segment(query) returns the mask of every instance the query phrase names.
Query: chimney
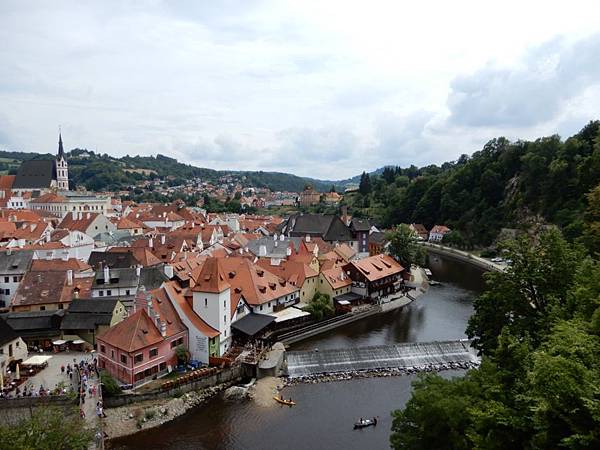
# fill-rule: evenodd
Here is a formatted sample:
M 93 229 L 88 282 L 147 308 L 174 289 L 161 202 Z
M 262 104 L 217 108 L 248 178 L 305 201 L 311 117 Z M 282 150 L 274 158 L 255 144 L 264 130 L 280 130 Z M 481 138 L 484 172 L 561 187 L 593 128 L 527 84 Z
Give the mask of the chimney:
M 90 219 L 91 214 L 88 212 L 87 211 L 86 218 L 86 219 Z
M 76 211 L 72 211 L 72 220 L 77 220 L 77 213 Z
M 285 238 L 284 234 L 281 234 L 279 238 L 281 242 L 282 240 L 282 243 L 285 239 Z
M 306 235 L 305 240 L 307 242 L 311 242 L 311 238 L 310 235 Z
M 41 283 L 42 281 L 42 276 L 39 272 L 37 275 L 37 283 Z
M 149 247 L 152 248 L 153 248 L 153 239 L 151 236 L 149 239 Z
M 291 247 L 288 246 L 286 250 L 286 254 L 289 258 L 290 255 L 291 257 L 292 251 Z
M 279 241 L 275 240 L 274 245 L 274 247 L 278 247 L 278 242 Z
M 166 337 L 167 335 L 167 327 L 166 322 L 160 322 L 160 330 L 162 337 Z
M 139 265 L 137 266 L 136 267 L 136 276 L 139 278 L 141 274 L 141 266 Z
M 73 284 L 73 270 L 69 269 L 68 271 L 67 269 L 67 284 L 68 286 L 72 286 Z
M 259 256 L 263 256 L 262 257 L 266 256 L 267 252 L 266 250 L 266 246 L 264 245 L 260 245 L 259 248 Z
M 174 270 L 172 265 L 166 264 L 164 267 L 164 272 L 166 276 L 170 279 L 172 279 L 174 275 Z
M 83 216 L 82 212 L 81 211 L 78 213 L 78 217 L 80 221 L 81 220 Z
M 278 237 L 276 232 L 273 237 L 274 237 L 274 241 L 277 241 Z
M 161 236 L 161 244 L 164 245 L 165 243 L 165 236 L 163 233 Z
M 146 301 L 147 311 L 148 315 L 152 318 L 152 298 L 150 294 L 146 294 Z
M 342 218 L 341 218 L 343 222 L 347 227 L 348 223 L 347 208 L 347 207 L 345 204 L 341 209 L 342 214 Z
M 104 268 L 104 283 L 108 283 L 110 279 L 110 271 L 108 266 L 107 264 Z

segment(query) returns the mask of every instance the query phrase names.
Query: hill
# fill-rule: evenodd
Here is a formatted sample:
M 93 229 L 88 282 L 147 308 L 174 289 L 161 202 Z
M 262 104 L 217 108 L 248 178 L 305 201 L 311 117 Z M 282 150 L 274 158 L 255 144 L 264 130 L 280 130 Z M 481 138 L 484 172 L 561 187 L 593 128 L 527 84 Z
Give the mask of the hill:
M 286 173 L 257 171 L 221 171 L 205 168 L 201 168 L 179 162 L 175 159 L 159 154 L 155 156 L 126 156 L 118 158 L 84 149 L 74 149 L 67 153 L 69 164 L 69 173 L 73 186 L 82 185 L 91 190 L 124 190 L 142 180 L 158 178 L 172 178 L 173 184 L 182 184 L 188 180 L 196 178 L 213 183 L 221 182 L 226 177 L 232 182 L 239 183 L 245 187 L 263 187 L 275 191 L 286 191 L 297 192 L 302 191 L 307 184 L 311 184 L 316 190 L 328 191 L 333 183 L 309 178 L 305 178 Z M 0 151 L 0 171 L 13 174 L 23 160 L 53 158 L 55 155 L 7 151 Z
M 557 135 L 526 141 L 511 142 L 503 137 L 492 139 L 480 150 L 469 156 L 463 155 L 456 161 L 419 168 L 385 167 L 380 175 L 368 176 L 361 193 L 354 194 L 346 199 L 354 215 L 373 216 L 385 226 L 412 222 L 423 223 L 428 227 L 436 224 L 445 224 L 459 232 L 458 239 L 468 246 L 491 244 L 503 227 L 524 228 L 534 224 L 553 224 L 560 227 L 567 238 L 573 239 L 581 235 L 584 227 L 584 213 L 587 206 L 586 194 L 600 183 L 600 121 L 592 121 L 573 137 L 563 140 Z

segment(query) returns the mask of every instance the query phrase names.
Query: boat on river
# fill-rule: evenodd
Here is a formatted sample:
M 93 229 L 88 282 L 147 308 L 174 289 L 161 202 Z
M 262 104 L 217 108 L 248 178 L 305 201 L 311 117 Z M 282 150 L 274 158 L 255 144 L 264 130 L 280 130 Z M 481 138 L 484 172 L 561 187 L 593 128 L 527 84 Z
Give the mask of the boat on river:
M 376 426 L 377 424 L 377 417 L 374 417 L 370 419 L 361 419 L 358 421 L 354 423 L 354 429 L 360 429 L 365 428 L 371 426 Z
M 280 396 L 277 396 L 273 397 L 275 401 L 279 402 L 278 403 L 290 406 L 290 407 L 296 405 L 296 404 L 294 401 L 290 400 L 286 400 L 280 397 Z
M 441 283 L 437 281 L 433 280 L 430 280 L 429 283 L 430 286 L 441 286 Z

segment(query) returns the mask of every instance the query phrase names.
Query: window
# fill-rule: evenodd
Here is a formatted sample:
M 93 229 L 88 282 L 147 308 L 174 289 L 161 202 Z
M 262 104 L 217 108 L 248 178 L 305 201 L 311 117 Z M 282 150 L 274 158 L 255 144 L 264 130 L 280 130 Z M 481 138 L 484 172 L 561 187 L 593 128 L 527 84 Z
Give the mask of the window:
M 5 293 L 6 295 L 10 295 L 10 289 L 5 289 Z
M 111 359 L 115 360 L 114 359 L 115 356 L 114 355 L 114 350 L 111 350 Z
M 105 345 L 100 345 L 100 349 L 101 353 L 104 353 L 105 355 L 106 351 Z
M 224 300 L 223 303 L 223 308 L 226 308 L 226 300 Z
M 126 290 L 126 295 L 129 296 L 130 294 L 130 290 Z
M 125 355 L 121 355 L 120 357 L 121 363 L 126 364 L 127 364 L 127 356 Z
M 263 308 L 263 305 L 260 305 L 260 309 L 262 312 Z
M 166 370 L 166 364 L 167 363 L 163 362 L 161 364 L 160 362 L 159 369 L 161 371 Z
M 18 282 L 18 276 L 13 276 L 13 282 Z
M 46 309 L 46 307 L 44 306 L 40 306 L 40 311 L 45 311 Z
M 9 277 L 7 276 L 4 277 L 4 282 L 7 283 L 9 282 Z
M 223 317 L 224 321 L 224 323 L 227 323 L 227 319 L 225 314 Z
M 138 363 L 143 361 L 143 354 L 139 353 L 141 354 L 135 355 L 134 360 L 135 363 Z
M 106 294 L 107 296 L 111 296 L 112 293 L 111 290 L 107 290 Z
M 102 297 L 104 296 L 104 291 L 100 290 L 99 292 L 99 296 Z
M 149 350 L 149 357 L 152 358 L 158 356 L 158 349 L 156 348 Z
M 64 305 L 63 304 L 59 304 L 58 307 L 58 309 L 62 310 L 63 308 L 64 310 Z
M 205 298 L 205 303 L 204 301 L 205 305 L 205 307 L 206 309 L 208 305 L 207 304 L 207 298 Z

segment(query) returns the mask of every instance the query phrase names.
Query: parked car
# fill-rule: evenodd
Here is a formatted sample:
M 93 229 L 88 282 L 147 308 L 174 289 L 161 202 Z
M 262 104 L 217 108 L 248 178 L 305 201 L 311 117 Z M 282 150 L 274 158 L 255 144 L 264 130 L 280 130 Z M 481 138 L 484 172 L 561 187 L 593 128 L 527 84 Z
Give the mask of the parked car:
M 497 263 L 503 262 L 503 259 L 500 257 L 494 257 L 496 258 L 492 258 L 491 261 Z

